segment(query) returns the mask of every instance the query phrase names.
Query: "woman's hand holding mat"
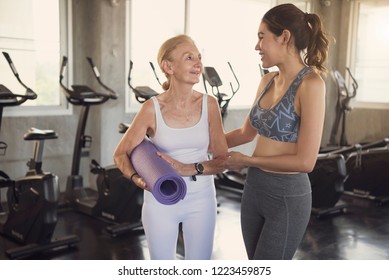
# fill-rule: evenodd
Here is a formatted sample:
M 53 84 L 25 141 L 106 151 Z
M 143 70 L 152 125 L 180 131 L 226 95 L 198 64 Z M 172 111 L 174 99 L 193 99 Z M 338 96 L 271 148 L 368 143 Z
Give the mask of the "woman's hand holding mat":
M 148 189 L 160 203 L 168 205 L 175 204 L 184 198 L 187 190 L 185 182 L 181 176 L 175 171 L 171 165 L 157 154 L 159 150 L 147 139 L 145 139 L 131 152 L 130 159 L 134 168 L 139 175 L 146 183 Z

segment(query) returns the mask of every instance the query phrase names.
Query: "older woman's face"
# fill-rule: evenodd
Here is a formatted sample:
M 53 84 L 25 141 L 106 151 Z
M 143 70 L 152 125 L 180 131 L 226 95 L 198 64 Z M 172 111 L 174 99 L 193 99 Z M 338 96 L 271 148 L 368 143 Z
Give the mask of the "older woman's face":
M 201 59 L 201 54 L 197 48 L 194 44 L 189 42 L 184 42 L 186 43 L 179 44 L 174 50 L 171 57 L 172 59 L 170 63 L 173 75 L 177 80 L 186 82 L 194 84 L 199 82 L 203 69 L 203 65 Z

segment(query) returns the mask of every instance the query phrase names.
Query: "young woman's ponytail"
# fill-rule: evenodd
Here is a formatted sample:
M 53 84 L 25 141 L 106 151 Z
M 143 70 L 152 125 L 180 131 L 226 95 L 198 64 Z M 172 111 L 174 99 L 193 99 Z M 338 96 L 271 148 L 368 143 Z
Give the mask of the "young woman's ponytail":
M 324 64 L 327 59 L 328 53 L 328 47 L 329 41 L 326 35 L 324 34 L 321 20 L 316 14 L 312 14 L 306 13 L 305 17 L 310 30 L 310 34 L 307 47 L 307 51 L 304 58 L 304 61 L 307 65 L 316 67 L 319 71 L 326 72 L 326 68 Z
M 322 22 L 318 15 L 311 13 L 305 13 L 292 4 L 281 4 L 269 10 L 263 17 L 262 21 L 267 24 L 268 29 L 277 36 L 280 36 L 284 30 L 289 30 L 292 34 L 294 46 L 299 52 L 303 54 L 303 60 L 306 65 L 314 67 L 318 70 L 324 72 L 326 71 L 325 63 L 328 55 L 328 47 L 329 41 L 326 35 L 323 31 Z

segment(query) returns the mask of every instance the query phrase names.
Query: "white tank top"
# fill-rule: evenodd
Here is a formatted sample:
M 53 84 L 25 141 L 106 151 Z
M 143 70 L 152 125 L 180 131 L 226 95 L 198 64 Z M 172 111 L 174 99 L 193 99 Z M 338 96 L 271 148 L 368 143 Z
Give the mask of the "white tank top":
M 208 120 L 207 99 L 208 95 L 203 94 L 202 109 L 200 120 L 193 126 L 185 128 L 173 128 L 168 126 L 165 122 L 161 113 L 158 100 L 155 96 L 151 98 L 154 104 L 156 119 L 156 133 L 151 139 L 155 146 L 162 152 L 183 163 L 192 163 L 206 161 L 208 158 L 209 136 L 209 125 Z

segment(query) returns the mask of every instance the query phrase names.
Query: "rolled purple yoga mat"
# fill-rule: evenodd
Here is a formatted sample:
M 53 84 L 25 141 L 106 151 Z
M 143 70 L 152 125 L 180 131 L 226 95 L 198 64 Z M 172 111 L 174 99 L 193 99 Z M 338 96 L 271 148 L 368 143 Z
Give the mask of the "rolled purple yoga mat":
M 157 148 L 147 139 L 145 139 L 133 150 L 130 156 L 130 159 L 136 171 L 144 180 L 155 198 L 162 204 L 171 205 L 176 203 L 185 197 L 187 189 L 186 184 L 182 177 L 173 169 L 169 163 L 157 155 Z

